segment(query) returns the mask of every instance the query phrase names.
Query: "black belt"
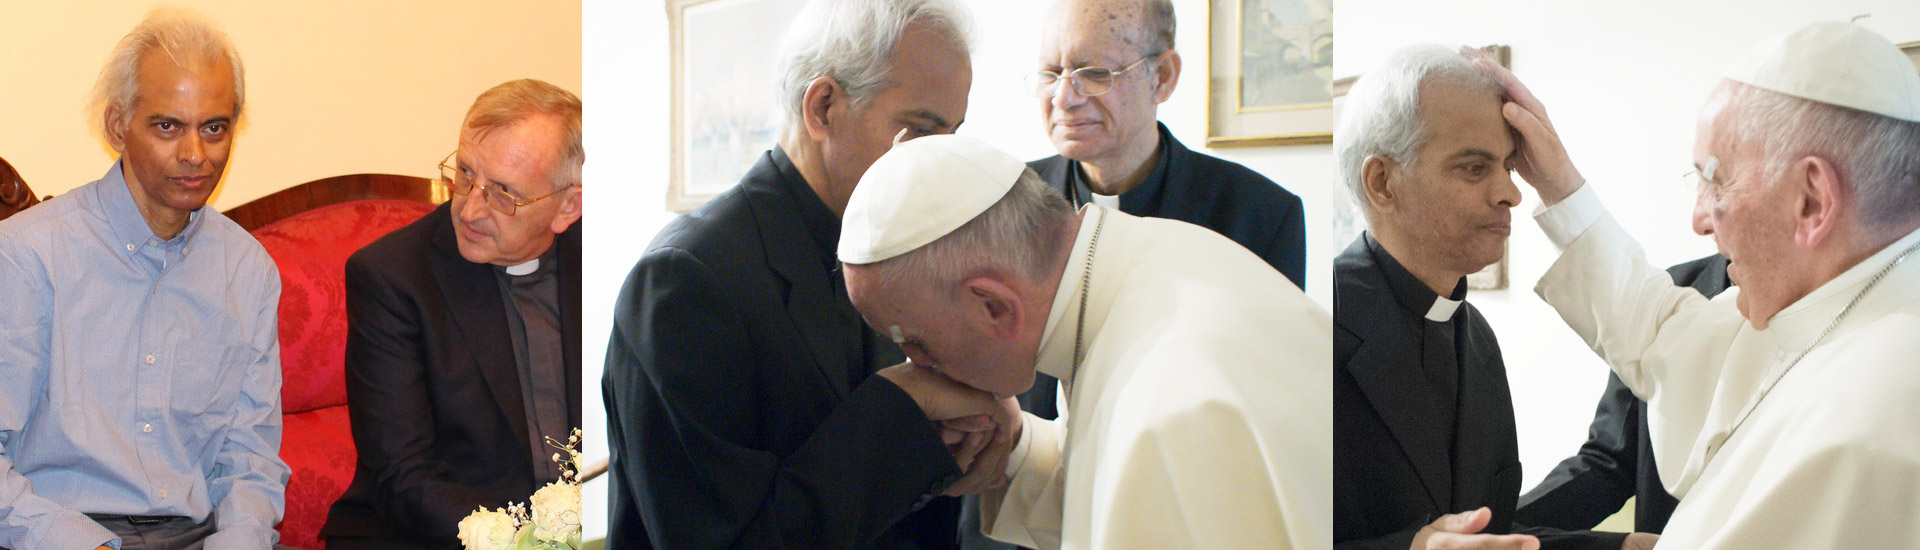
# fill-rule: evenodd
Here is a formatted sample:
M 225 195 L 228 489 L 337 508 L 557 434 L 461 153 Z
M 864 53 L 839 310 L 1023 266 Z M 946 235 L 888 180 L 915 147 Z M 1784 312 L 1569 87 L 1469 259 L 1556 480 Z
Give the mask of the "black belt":
M 146 516 L 103 514 L 90 514 L 86 514 L 86 516 L 97 521 L 111 521 L 122 522 L 132 525 L 152 525 L 161 524 L 178 520 L 184 520 L 191 521 L 191 518 L 182 516 Z

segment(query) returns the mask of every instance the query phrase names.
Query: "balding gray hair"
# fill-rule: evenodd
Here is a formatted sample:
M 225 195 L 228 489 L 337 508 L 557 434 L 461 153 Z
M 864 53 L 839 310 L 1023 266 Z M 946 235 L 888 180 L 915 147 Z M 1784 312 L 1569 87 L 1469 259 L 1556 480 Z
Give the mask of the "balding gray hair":
M 1013 275 L 1032 281 L 1045 280 L 1056 267 L 1055 261 L 1066 235 L 1074 229 L 1077 217 L 1074 207 L 1030 169 L 1026 168 L 1006 195 L 966 224 L 922 247 L 871 265 L 883 287 L 898 289 L 901 283 L 914 282 L 948 290 L 967 278 L 994 273 Z
M 1843 185 L 1852 188 L 1854 203 L 1869 226 L 1911 221 L 1920 215 L 1920 122 L 1906 121 L 1874 113 L 1805 99 L 1727 80 L 1722 89 L 1727 103 L 1715 119 L 1724 121 L 1725 134 L 1738 142 L 1758 144 L 1762 151 L 1760 172 L 1766 182 L 1777 182 L 1793 163 L 1808 156 L 1823 158 L 1833 165 Z
M 1394 51 L 1384 63 L 1361 76 L 1348 93 L 1343 114 L 1334 134 L 1334 147 L 1342 179 L 1356 205 L 1371 218 L 1364 186 L 1364 167 L 1368 158 L 1378 155 L 1393 159 L 1403 171 L 1416 164 L 1416 153 L 1427 137 L 1427 129 L 1418 112 L 1421 84 L 1430 80 L 1459 82 L 1484 91 L 1494 97 L 1500 97 L 1503 89 L 1495 76 L 1475 65 L 1474 61 L 1453 50 L 1427 43 Z
M 581 100 L 573 93 L 550 83 L 533 79 L 519 79 L 498 85 L 480 94 L 470 107 L 464 122 L 465 128 L 474 131 L 483 136 L 494 130 L 508 127 L 535 116 L 552 116 L 561 124 L 562 135 L 549 175 L 555 190 L 571 186 L 581 185 L 581 174 L 584 161 L 583 128 L 583 105 Z
M 157 8 L 148 13 L 142 22 L 119 41 L 99 75 L 91 95 L 88 111 L 103 115 L 108 108 L 118 109 L 121 119 L 115 122 L 124 125 L 133 117 L 133 103 L 139 95 L 138 68 L 145 56 L 156 53 L 164 55 L 178 67 L 209 66 L 223 61 L 231 66 L 234 101 L 232 116 L 236 119 L 241 115 L 245 101 L 244 70 L 240 56 L 226 34 L 195 12 L 174 8 Z
M 970 55 L 971 17 L 956 0 L 813 0 L 801 10 L 780 43 L 779 97 L 790 118 L 797 120 L 800 116 L 806 90 L 812 81 L 822 76 L 831 78 L 843 88 L 857 107 L 873 95 L 896 84 L 892 77 L 892 58 L 907 27 L 916 22 L 928 24 L 939 35 L 949 40 L 945 46 L 962 55 Z

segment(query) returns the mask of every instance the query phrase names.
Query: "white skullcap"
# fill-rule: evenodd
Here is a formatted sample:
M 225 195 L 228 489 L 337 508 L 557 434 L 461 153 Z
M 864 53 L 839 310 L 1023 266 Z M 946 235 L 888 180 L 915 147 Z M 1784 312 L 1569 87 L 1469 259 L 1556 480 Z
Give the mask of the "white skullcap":
M 1861 110 L 1903 120 L 1920 122 L 1920 72 L 1896 46 L 1884 37 L 1853 23 L 1822 22 L 1764 40 L 1751 48 L 1723 75 L 1732 80 L 1764 89 L 1814 101 Z
M 898 144 L 869 167 L 852 193 L 845 211 L 837 253 L 841 262 L 858 265 L 883 261 L 926 245 L 966 224 L 1004 197 L 1026 168 L 1025 164 L 979 139 L 954 135 L 934 135 Z

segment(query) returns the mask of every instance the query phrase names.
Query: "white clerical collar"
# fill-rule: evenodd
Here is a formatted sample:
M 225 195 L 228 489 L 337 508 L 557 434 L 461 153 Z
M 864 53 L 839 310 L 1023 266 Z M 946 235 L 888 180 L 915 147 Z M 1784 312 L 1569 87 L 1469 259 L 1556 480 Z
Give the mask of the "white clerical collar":
M 523 276 L 531 274 L 538 270 L 541 261 L 537 257 L 526 262 L 506 267 L 505 272 L 510 275 L 515 276 Z
M 1091 202 L 1106 208 L 1118 210 L 1120 207 L 1120 199 L 1119 195 L 1105 195 L 1095 192 L 1090 192 Z
M 1425 315 L 1426 320 L 1437 322 L 1445 322 L 1450 320 L 1460 305 L 1465 302 L 1462 300 L 1453 300 L 1443 296 L 1436 296 L 1435 300 L 1429 310 Z
M 1074 374 L 1075 335 L 1078 328 L 1078 317 L 1082 284 L 1088 269 L 1087 252 L 1093 246 L 1094 230 L 1108 211 L 1096 204 L 1090 203 L 1081 207 L 1082 215 L 1077 234 L 1049 312 L 1046 328 L 1042 336 L 1036 367 L 1038 371 L 1066 381 Z M 1089 311 L 1089 324 L 1098 325 L 1098 318 Z M 1096 257 L 1095 262 L 1109 261 Z M 1087 337 L 1092 338 L 1091 330 Z

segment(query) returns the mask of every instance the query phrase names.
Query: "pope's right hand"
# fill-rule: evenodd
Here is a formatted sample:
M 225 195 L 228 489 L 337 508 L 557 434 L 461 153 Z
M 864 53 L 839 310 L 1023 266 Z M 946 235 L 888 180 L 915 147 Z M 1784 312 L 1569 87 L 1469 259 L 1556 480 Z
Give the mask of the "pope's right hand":
M 1411 550 L 1539 550 L 1539 539 L 1529 535 L 1498 535 L 1480 534 L 1491 520 L 1491 511 L 1484 507 L 1472 511 L 1445 515 L 1419 530 L 1412 541 Z

